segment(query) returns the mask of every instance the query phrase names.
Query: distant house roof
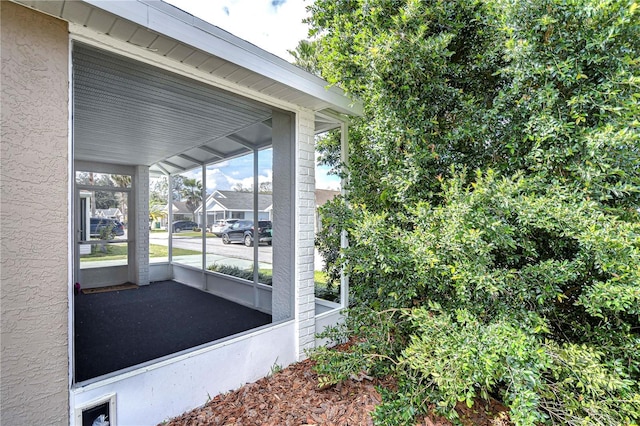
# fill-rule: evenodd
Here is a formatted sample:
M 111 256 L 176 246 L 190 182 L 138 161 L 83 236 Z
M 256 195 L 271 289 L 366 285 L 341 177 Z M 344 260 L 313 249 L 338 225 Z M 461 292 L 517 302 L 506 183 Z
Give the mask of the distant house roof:
M 123 215 L 119 208 L 111 208 L 107 209 L 95 209 L 95 217 L 110 218 L 118 218 L 123 216 Z
M 233 211 L 253 211 L 253 192 L 223 191 L 214 191 L 207 199 L 206 205 L 207 207 L 207 211 L 211 211 L 217 204 L 222 210 Z M 272 205 L 272 194 L 258 194 L 258 211 L 268 211 Z M 201 209 L 200 207 L 196 211 L 197 214 Z
M 315 203 L 317 208 L 323 205 L 327 202 L 331 200 L 335 197 L 340 194 L 340 191 L 331 190 L 323 189 L 315 189 Z
M 172 204 L 172 213 L 175 214 L 190 214 L 193 212 L 187 208 L 186 203 L 187 202 L 179 201 L 174 201 Z M 164 209 L 168 211 L 168 207 Z
M 206 200 L 207 211 L 212 211 L 216 205 L 220 207 L 214 210 L 238 211 L 253 211 L 253 192 L 225 191 L 219 190 L 213 192 Z M 315 194 L 315 199 L 316 207 L 321 206 L 341 193 L 339 191 L 322 189 L 316 189 Z M 258 211 L 269 211 L 272 207 L 272 194 L 258 194 Z M 199 206 L 196 212 L 197 214 L 203 209 Z

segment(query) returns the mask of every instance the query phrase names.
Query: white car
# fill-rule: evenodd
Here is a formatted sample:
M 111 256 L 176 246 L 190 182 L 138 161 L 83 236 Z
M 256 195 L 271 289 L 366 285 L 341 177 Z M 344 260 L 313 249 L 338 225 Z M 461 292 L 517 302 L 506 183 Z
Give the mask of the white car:
M 238 221 L 240 219 L 227 219 L 225 220 L 220 220 L 211 226 L 211 228 L 210 232 L 217 236 L 221 236 L 224 230 L 232 225 Z

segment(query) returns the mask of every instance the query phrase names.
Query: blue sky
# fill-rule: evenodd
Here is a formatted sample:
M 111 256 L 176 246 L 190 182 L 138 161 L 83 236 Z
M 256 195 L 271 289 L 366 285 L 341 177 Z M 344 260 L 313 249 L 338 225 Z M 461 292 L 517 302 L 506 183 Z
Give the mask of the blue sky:
M 295 48 L 299 40 L 307 38 L 308 27 L 302 21 L 307 15 L 306 8 L 313 0 L 163 0 L 196 16 L 288 61 L 293 60 L 287 51 Z M 253 166 L 251 156 L 246 161 L 241 159 L 209 166 L 207 173 L 209 190 L 213 182 L 221 187 L 215 189 L 227 189 L 239 182 L 245 185 L 253 181 Z M 339 189 L 340 181 L 336 176 L 327 175 L 327 167 L 316 167 L 316 187 L 326 189 Z M 259 182 L 271 179 L 271 151 L 260 156 Z M 201 178 L 201 171 L 196 171 L 195 176 Z

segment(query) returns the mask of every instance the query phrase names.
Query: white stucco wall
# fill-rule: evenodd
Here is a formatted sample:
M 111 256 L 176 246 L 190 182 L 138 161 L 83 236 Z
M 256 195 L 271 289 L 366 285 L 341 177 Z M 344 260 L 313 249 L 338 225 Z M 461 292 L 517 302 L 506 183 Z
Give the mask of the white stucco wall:
M 163 421 L 204 404 L 209 399 L 221 393 L 236 389 L 246 383 L 253 382 L 270 373 L 272 366 L 286 366 L 295 361 L 294 323 L 290 321 L 272 327 L 255 330 L 250 334 L 234 338 L 146 365 L 101 381 L 71 389 L 71 399 L 73 409 L 87 405 L 91 402 L 115 393 L 116 405 L 116 422 L 118 426 L 156 425 Z M 71 426 L 82 426 L 74 418 Z M 58 423 L 40 422 L 33 425 Z
M 0 262 L 1 345 L 0 374 L 0 421 L 3 425 L 68 424 L 68 361 L 69 217 L 68 72 L 69 51 L 67 23 L 6 1 L 0 1 L 1 67 L 1 115 L 0 222 L 1 243 Z

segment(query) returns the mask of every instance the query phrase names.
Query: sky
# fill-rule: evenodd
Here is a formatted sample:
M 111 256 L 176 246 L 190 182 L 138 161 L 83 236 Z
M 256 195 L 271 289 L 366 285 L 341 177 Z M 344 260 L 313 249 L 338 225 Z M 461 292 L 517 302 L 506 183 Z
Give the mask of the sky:
M 308 27 L 301 21 L 307 16 L 306 7 L 311 4 L 313 0 L 164 0 L 164 1 L 225 30 L 268 51 L 289 61 L 292 59 L 286 50 L 293 50 L 297 45 L 298 41 L 307 38 Z
M 287 51 L 295 49 L 299 40 L 307 39 L 308 27 L 302 21 L 307 15 L 306 8 L 313 0 L 163 0 L 169 3 L 290 62 L 292 58 Z M 207 171 L 207 189 L 229 189 L 239 183 L 246 187 L 253 183 L 253 169 L 251 157 L 245 160 L 239 159 L 210 166 Z M 324 189 L 339 189 L 340 181 L 336 176 L 327 175 L 327 167 L 316 167 L 316 187 Z M 262 153 L 259 162 L 263 167 L 259 167 L 259 182 L 271 180 L 270 149 L 268 155 Z M 192 177 L 201 178 L 201 171 L 197 171 Z

